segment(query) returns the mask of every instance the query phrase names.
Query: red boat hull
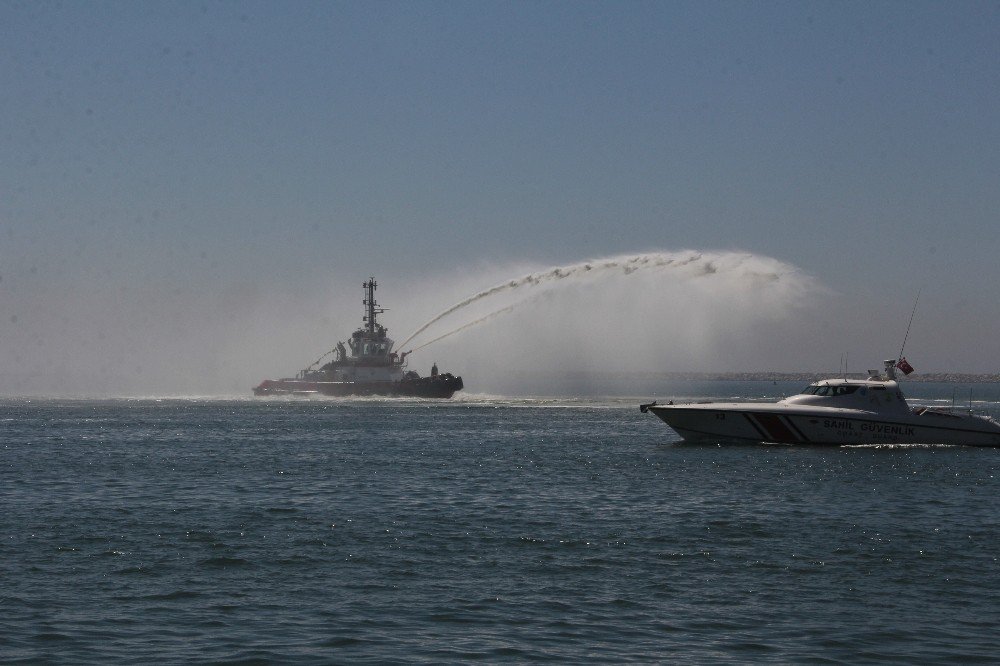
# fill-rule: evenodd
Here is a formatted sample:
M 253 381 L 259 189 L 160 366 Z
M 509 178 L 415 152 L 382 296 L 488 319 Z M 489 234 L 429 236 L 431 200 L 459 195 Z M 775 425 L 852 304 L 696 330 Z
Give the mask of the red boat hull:
M 455 392 L 464 388 L 462 378 L 447 374 L 389 382 L 355 382 L 313 381 L 293 379 L 265 380 L 252 391 L 258 396 L 299 394 L 304 395 L 315 394 L 332 396 L 375 395 L 438 398 L 451 398 Z

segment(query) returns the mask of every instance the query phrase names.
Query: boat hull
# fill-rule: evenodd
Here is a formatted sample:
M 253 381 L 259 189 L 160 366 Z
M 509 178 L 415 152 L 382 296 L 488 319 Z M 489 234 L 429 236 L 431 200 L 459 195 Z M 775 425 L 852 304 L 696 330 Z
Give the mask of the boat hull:
M 906 414 L 891 418 L 855 410 L 841 410 L 834 412 L 768 409 L 770 405 L 731 407 L 723 405 L 654 405 L 646 407 L 686 440 L 696 442 L 719 442 L 803 444 L 941 444 L 983 446 L 1000 446 L 1000 425 L 986 418 L 930 411 Z
M 449 375 L 437 375 L 437 376 L 389 381 L 349 382 L 339 381 L 313 381 L 293 379 L 265 380 L 252 390 L 256 396 L 282 395 L 375 396 L 393 396 L 435 398 L 450 398 L 458 391 L 465 387 L 461 378 Z

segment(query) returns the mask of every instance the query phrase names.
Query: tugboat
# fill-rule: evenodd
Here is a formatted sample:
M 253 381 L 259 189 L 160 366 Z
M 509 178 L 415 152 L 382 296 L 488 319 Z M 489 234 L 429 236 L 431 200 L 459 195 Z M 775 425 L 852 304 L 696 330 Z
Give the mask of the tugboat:
M 353 333 L 346 343 L 338 342 L 336 347 L 294 377 L 274 380 L 266 379 L 252 389 L 256 396 L 291 394 L 317 394 L 334 396 L 363 395 L 405 396 L 435 398 L 449 398 L 464 387 L 462 378 L 448 373 L 439 374 L 436 362 L 432 367 L 430 376 L 422 377 L 415 371 L 405 369 L 407 352 L 393 352 L 394 341 L 387 336 L 387 329 L 377 322 L 377 316 L 386 311 L 378 307 L 374 297 L 377 284 L 373 277 L 364 283 L 366 314 L 363 318 L 364 325 Z M 334 354 L 335 358 L 317 369 L 317 365 L 329 354 Z

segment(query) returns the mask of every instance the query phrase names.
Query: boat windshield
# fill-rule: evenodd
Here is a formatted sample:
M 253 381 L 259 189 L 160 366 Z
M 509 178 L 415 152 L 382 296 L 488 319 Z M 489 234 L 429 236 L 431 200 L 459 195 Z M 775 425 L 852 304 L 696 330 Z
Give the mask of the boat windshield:
M 858 390 L 859 386 L 855 385 L 838 385 L 834 386 L 826 385 L 810 385 L 803 390 L 801 394 L 807 395 L 830 396 L 837 396 L 851 394 Z

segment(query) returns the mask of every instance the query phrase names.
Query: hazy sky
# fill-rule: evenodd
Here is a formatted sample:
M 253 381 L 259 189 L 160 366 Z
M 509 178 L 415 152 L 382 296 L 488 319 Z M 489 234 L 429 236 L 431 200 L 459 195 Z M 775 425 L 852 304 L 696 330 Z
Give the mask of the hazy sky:
M 864 363 L 896 353 L 918 288 L 924 290 L 906 355 L 922 370 L 1000 371 L 1000 227 L 1000 2 L 266 2 L 3 2 L 0 12 L 0 393 L 77 390 L 91 379 L 105 391 L 236 391 L 268 374 L 293 372 L 347 335 L 360 320 L 361 281 L 374 273 L 397 340 L 456 300 L 522 272 L 594 258 L 652 251 L 740 251 L 799 268 L 819 285 L 800 311 L 774 321 L 789 346 L 754 359 L 752 348 L 722 369 L 794 369 L 821 355 L 815 366 L 834 369 L 842 351 Z M 759 319 L 752 326 L 764 342 L 775 337 Z M 713 323 L 739 331 L 743 319 Z M 198 368 L 225 378 L 199 378 Z

